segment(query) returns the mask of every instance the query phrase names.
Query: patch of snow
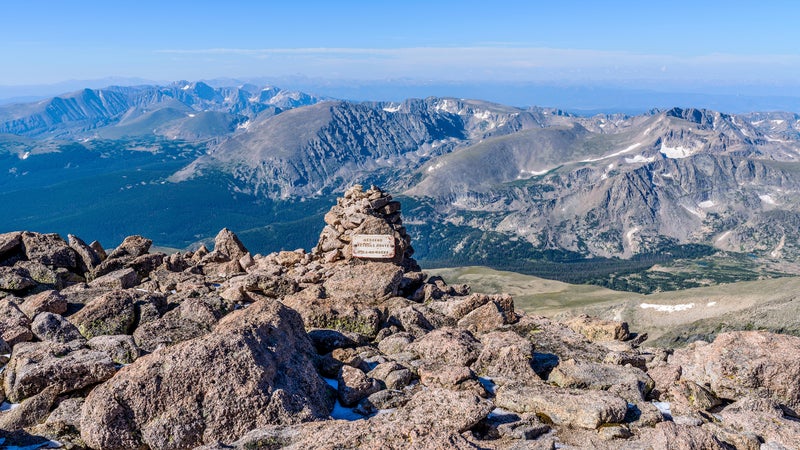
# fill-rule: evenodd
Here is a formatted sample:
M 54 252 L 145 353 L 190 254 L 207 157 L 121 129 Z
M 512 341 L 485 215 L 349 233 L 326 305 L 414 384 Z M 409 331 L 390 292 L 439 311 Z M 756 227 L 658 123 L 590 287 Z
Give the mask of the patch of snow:
M 776 247 L 771 251 L 770 256 L 774 258 L 779 258 L 781 255 L 781 251 L 783 248 L 785 244 L 786 237 L 784 234 Z
M 478 377 L 478 381 L 482 384 L 486 391 L 493 395 L 495 394 L 496 387 L 495 384 L 491 378 L 485 377 Z
M 765 203 L 772 205 L 776 205 L 777 204 L 775 200 L 768 194 L 764 195 L 759 195 L 760 200 Z
M 188 84 L 184 86 L 181 89 L 185 91 L 190 89 L 192 87 Z
M 672 420 L 671 407 L 670 402 L 660 402 L 652 401 L 653 405 L 660 411 L 665 420 Z
M 3 442 L 0 442 L 0 446 L 4 449 L 9 450 L 29 450 L 48 449 L 52 449 L 63 448 L 63 444 L 57 441 L 50 440 L 43 442 L 35 444 L 24 446 L 14 446 L 10 445 L 6 446 L 2 446 L 4 440 L 3 438 Z
M 632 238 L 633 240 L 633 235 L 641 229 L 639 227 L 635 227 L 626 232 L 625 236 L 629 246 L 633 246 Z
M 20 157 L 21 160 L 25 160 L 30 156 L 30 152 L 26 151 Z
M 632 158 L 625 158 L 625 162 L 629 164 L 642 163 L 649 163 L 655 161 L 655 157 L 645 157 L 642 155 L 637 155 Z
M 683 206 L 684 209 L 690 213 L 698 217 L 703 218 L 704 216 L 704 214 L 696 209 L 685 206 Z
M 18 407 L 20 404 L 10 403 L 3 401 L 5 402 L 0 403 L 0 412 L 9 411 L 14 409 Z
M 487 417 L 487 418 L 492 419 L 502 418 L 506 416 L 515 416 L 518 414 L 511 411 L 496 407 L 495 409 L 491 411 Z
M 337 397 L 334 408 L 330 415 L 335 419 L 348 420 L 350 421 L 364 419 L 364 417 L 354 412 L 354 408 L 343 407 Z M 333 388 L 338 390 L 338 381 L 333 379 L 327 378 L 323 378 L 324 381 Z
M 238 125 L 237 124 L 237 129 L 248 129 L 251 123 L 249 120 L 248 120 L 244 122 Z
M 597 158 L 592 158 L 581 161 L 582 162 L 594 162 L 622 155 L 627 153 L 637 148 L 643 144 L 640 143 L 635 143 L 620 151 L 604 156 Z
M 674 177 L 674 175 L 670 173 L 664 173 L 660 174 L 661 177 L 666 178 L 673 179 Z
M 714 206 L 714 202 L 710 200 L 706 200 L 699 203 L 698 204 L 699 207 L 704 208 L 710 208 Z
M 706 304 L 707 307 L 712 307 L 716 305 L 718 303 L 715 301 L 711 301 Z
M 196 117 L 196 114 L 189 113 L 188 116 L 188 117 L 192 118 Z
M 478 112 L 477 111 L 474 115 L 476 118 L 484 120 L 489 119 L 490 115 L 490 112 L 486 110 Z
M 781 125 L 785 123 L 785 120 L 779 119 L 775 119 L 775 120 L 770 121 L 776 125 Z
M 676 159 L 680 159 L 688 157 L 699 152 L 699 149 L 681 146 L 673 147 L 668 147 L 662 143 L 660 153 L 664 154 L 667 158 Z
M 644 132 L 643 134 L 646 135 L 648 135 L 650 132 L 652 128 L 650 127 L 648 127 Z
M 384 107 L 383 110 L 384 111 L 392 113 L 398 112 L 401 108 L 401 105 L 398 105 L 394 106 Z
M 665 312 L 669 313 L 688 310 L 694 307 L 696 305 L 693 303 L 686 304 L 668 305 L 662 305 L 643 303 L 639 305 L 643 309 L 653 309 L 659 312 Z
M 721 241 L 730 235 L 731 231 L 732 230 L 728 230 L 718 237 L 715 241 L 715 243 L 717 243 Z
M 517 178 L 518 179 L 524 179 L 529 178 L 534 176 L 538 176 L 546 174 L 551 169 L 547 169 L 539 171 L 534 171 L 524 170 L 525 169 L 521 170 Z
M 432 172 L 444 166 L 444 163 L 442 162 L 437 162 L 435 165 L 431 166 L 428 167 L 427 172 Z

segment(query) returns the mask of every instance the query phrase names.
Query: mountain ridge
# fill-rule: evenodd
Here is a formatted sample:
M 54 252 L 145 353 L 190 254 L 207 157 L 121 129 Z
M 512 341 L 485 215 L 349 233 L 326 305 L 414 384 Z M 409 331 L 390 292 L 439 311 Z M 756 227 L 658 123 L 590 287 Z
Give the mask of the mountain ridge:
M 680 246 L 693 246 L 677 253 L 752 254 L 765 273 L 798 273 L 800 205 L 795 194 L 800 192 L 800 116 L 789 112 L 734 114 L 695 108 L 674 108 L 633 116 L 614 114 L 580 117 L 552 108 L 520 108 L 477 100 L 432 97 L 394 102 L 355 102 L 327 99 L 272 87 L 215 87 L 202 83 L 178 82 L 165 87 L 138 87 L 80 91 L 71 98 L 0 110 L 0 117 L 17 117 L 0 123 L 5 131 L 28 123 L 27 131 L 0 140 L 0 153 L 5 152 L 4 167 L 14 179 L 35 177 L 42 153 L 67 167 L 72 145 L 86 155 L 96 155 L 97 149 L 118 146 L 123 150 L 103 151 L 104 157 L 117 158 L 145 148 L 170 168 L 143 181 L 155 191 L 182 188 L 189 202 L 207 212 L 199 186 L 214 186 L 215 195 L 227 195 L 239 202 L 249 235 L 274 244 L 269 220 L 260 232 L 255 225 L 258 205 L 280 203 L 295 217 L 316 200 L 345 191 L 354 184 L 381 184 L 414 200 L 417 207 L 407 213 L 411 230 L 421 242 L 420 259 L 485 265 L 504 240 L 524 262 L 546 254 L 558 261 L 580 258 L 611 259 L 673 253 Z M 64 116 L 41 116 L 55 103 Z M 163 150 L 174 144 L 188 150 L 173 154 Z M 308 245 L 303 240 L 280 245 Z

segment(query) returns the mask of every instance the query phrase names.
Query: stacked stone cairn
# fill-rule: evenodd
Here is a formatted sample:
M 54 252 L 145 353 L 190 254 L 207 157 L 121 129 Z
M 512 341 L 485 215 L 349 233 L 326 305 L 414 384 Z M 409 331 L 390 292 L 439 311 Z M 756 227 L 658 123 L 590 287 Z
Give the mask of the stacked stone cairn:
M 579 316 L 562 323 L 516 310 L 510 295 L 472 293 L 467 285 L 452 285 L 422 272 L 414 260 L 410 239 L 401 222 L 400 205 L 379 189 L 354 186 L 325 216 L 325 227 L 316 248 L 252 256 L 231 230 L 221 230 L 212 248 L 172 254 L 150 253 L 151 240 L 133 235 L 108 252 L 97 242 L 87 245 L 77 237 L 25 232 L 0 233 L 0 447 L 89 449 L 408 449 L 794 449 L 800 441 L 800 338 L 755 331 L 723 333 L 712 343 L 698 342 L 678 351 L 642 347 L 646 335 L 631 333 L 626 323 Z M 392 236 L 394 256 L 378 259 L 353 256 L 352 240 L 359 235 Z

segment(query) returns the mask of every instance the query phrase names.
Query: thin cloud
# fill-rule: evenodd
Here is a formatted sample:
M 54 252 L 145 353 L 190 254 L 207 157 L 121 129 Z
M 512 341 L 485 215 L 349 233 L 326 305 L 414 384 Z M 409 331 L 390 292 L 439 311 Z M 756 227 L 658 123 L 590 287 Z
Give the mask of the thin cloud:
M 316 75 L 334 72 L 357 77 L 413 76 L 417 77 L 452 78 L 454 74 L 473 79 L 489 76 L 508 80 L 573 79 L 623 80 L 642 77 L 684 79 L 702 78 L 759 80 L 781 78 L 792 79 L 800 65 L 800 55 L 756 55 L 718 54 L 683 56 L 615 51 L 509 46 L 480 46 L 377 48 L 351 48 L 327 47 L 250 49 L 246 48 L 171 49 L 157 50 L 158 53 L 178 58 L 191 59 L 206 57 L 258 61 L 289 72 Z

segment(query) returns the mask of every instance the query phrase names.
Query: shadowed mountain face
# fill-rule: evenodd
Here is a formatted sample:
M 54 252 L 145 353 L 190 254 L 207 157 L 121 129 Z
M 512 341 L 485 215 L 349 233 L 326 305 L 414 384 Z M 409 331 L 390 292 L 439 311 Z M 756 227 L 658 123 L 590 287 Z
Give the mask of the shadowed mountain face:
M 100 168 L 99 143 L 123 143 L 103 157 L 115 160 L 145 149 L 160 162 L 147 161 L 161 170 L 147 179 L 148 195 L 157 199 L 161 192 L 182 192 L 183 207 L 201 213 L 210 209 L 203 192 L 224 200 L 226 191 L 237 207 L 250 236 L 267 246 L 277 243 L 271 221 L 281 219 L 273 209 L 265 229 L 258 228 L 258 205 L 279 203 L 289 217 L 300 217 L 319 201 L 356 183 L 379 183 L 407 196 L 407 226 L 417 242 L 420 261 L 490 263 L 495 259 L 636 257 L 671 251 L 685 244 L 701 244 L 691 250 L 706 254 L 720 251 L 749 254 L 783 271 L 795 271 L 791 266 L 799 253 L 800 117 L 790 113 L 759 113 L 732 115 L 706 110 L 676 108 L 637 116 L 611 115 L 576 117 L 551 108 L 520 109 L 481 101 L 443 98 L 412 99 L 401 103 L 326 101 L 305 94 L 251 86 L 216 89 L 202 83 L 180 82 L 170 86 L 87 90 L 39 103 L 0 107 L 0 132 L 0 152 L 5 171 L 12 175 L 6 192 L 33 184 L 38 172 L 36 162 L 48 158 L 48 180 L 57 179 L 63 162 L 80 154 L 85 167 Z M 214 223 L 206 234 L 195 228 L 191 235 L 167 242 L 177 244 L 200 239 L 228 223 Z M 300 239 L 281 242 L 285 249 L 312 245 Z M 161 234 L 175 236 L 174 229 Z M 113 194 L 105 200 L 114 205 Z

